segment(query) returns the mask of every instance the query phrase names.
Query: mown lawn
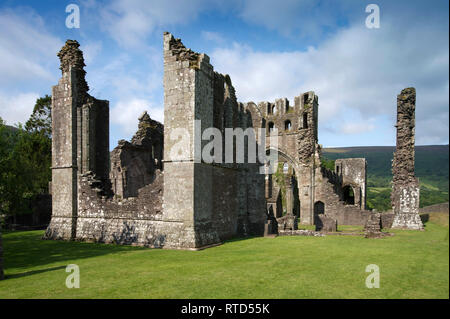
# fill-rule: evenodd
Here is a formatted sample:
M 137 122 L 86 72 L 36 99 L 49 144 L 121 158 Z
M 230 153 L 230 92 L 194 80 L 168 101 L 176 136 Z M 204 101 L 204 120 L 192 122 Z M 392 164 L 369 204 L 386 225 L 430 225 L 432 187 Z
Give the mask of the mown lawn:
M 378 239 L 369 239 L 353 236 L 301 237 L 254 238 L 230 241 L 216 247 L 200 251 L 184 251 L 152 249 L 101 244 L 41 240 L 42 231 L 15 232 L 3 234 L 6 281 L 0 281 L 0 298 L 449 298 L 449 228 L 431 217 L 424 232 L 410 231 L 393 231 L 395 236 Z M 77 264 L 80 268 L 80 289 L 68 289 L 65 284 L 67 274 L 64 267 L 69 264 Z M 377 264 L 380 269 L 380 288 L 366 289 L 365 280 L 368 275 L 365 271 L 368 264 Z

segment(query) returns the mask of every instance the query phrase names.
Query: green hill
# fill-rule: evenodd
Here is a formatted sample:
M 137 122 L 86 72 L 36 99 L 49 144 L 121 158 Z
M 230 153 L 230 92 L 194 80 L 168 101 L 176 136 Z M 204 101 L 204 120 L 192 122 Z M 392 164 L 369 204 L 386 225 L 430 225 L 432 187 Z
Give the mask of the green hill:
M 339 158 L 366 157 L 367 163 L 368 207 L 380 210 L 386 210 L 390 209 L 390 191 L 391 187 L 390 183 L 392 179 L 391 164 L 395 147 L 391 146 L 372 146 L 368 147 L 323 148 L 323 156 L 325 160 L 334 160 Z M 416 175 L 419 179 L 421 191 L 420 206 L 422 207 L 438 203 L 449 201 L 449 145 L 429 145 L 425 146 L 416 146 L 415 159 L 415 169 Z

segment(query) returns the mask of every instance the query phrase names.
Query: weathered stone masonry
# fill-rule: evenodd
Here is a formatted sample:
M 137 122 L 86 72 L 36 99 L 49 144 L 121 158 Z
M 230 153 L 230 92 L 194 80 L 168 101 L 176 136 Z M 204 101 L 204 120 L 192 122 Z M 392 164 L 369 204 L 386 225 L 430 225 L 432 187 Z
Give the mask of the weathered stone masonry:
M 393 211 L 395 215 L 392 227 L 397 228 L 415 229 L 419 230 L 424 228 L 419 215 L 419 183 L 414 173 L 415 147 L 415 112 L 416 92 L 414 88 L 405 88 L 397 97 L 397 125 L 396 149 L 394 156 L 392 166 L 393 179 L 391 197 Z
M 213 71 L 208 56 L 196 53 L 184 47 L 180 40 L 167 33 L 164 36 L 164 80 L 166 125 L 153 121 L 146 113 L 141 116 L 138 131 L 130 142 L 121 140 L 109 157 L 108 102 L 94 99 L 87 94 L 83 57 L 77 42 L 69 40 L 58 55 L 61 60 L 62 79 L 53 89 L 52 113 L 53 119 L 52 181 L 54 190 L 52 219 L 44 237 L 50 239 L 69 239 L 144 245 L 154 247 L 179 248 L 199 248 L 219 243 L 228 238 L 245 235 L 263 235 L 265 221 L 264 176 L 259 173 L 259 164 L 236 164 L 206 163 L 196 160 L 200 150 L 194 146 L 202 142 L 194 135 L 195 130 L 213 126 L 222 131 L 226 128 L 246 128 L 252 125 L 251 115 L 242 104 L 237 102 L 230 78 Z M 184 128 L 190 135 L 189 143 L 184 145 L 182 158 L 171 153 L 177 141 L 169 137 L 178 128 Z M 201 127 L 196 127 L 196 120 L 201 120 Z
M 309 234 L 297 230 L 299 224 L 316 224 L 318 230 L 334 231 L 339 224 L 364 225 L 374 217 L 366 209 L 366 159 L 336 159 L 335 170 L 328 170 L 321 165 L 321 147 L 318 143 L 318 97 L 313 91 L 296 96 L 292 106 L 287 99 L 278 99 L 274 102 L 238 103 L 230 77 L 214 71 L 208 56 L 188 49 L 169 33 L 164 33 L 164 125 L 151 119 L 146 112 L 140 118 L 137 132 L 130 141 L 120 140 L 117 147 L 109 154 L 109 102 L 95 99 L 88 94 L 88 86 L 85 80 L 84 61 L 78 42 L 69 39 L 58 54 L 61 61 L 62 77 L 52 91 L 52 202 L 52 218 L 45 235 L 49 239 L 82 240 L 142 245 L 153 247 L 196 249 L 217 244 L 227 239 L 239 236 L 271 234 L 280 230 L 287 234 Z M 410 198 L 418 188 L 411 167 L 410 139 L 406 139 L 406 148 L 400 146 L 404 136 L 411 136 L 411 130 L 399 128 L 396 157 L 394 187 L 398 196 L 393 199 L 398 216 L 396 225 L 406 220 L 412 220 L 403 207 L 418 206 L 418 202 L 405 201 L 404 193 Z M 266 128 L 267 132 L 265 145 L 257 133 L 248 135 L 244 143 L 244 163 L 237 162 L 237 142 L 233 143 L 234 162 L 227 163 L 224 152 L 215 154 L 212 162 L 205 162 L 202 153 L 211 143 L 210 136 L 203 136 L 206 128 L 213 128 L 226 138 L 226 128 L 254 131 L 258 128 Z M 276 151 L 283 171 L 265 176 L 259 172 L 262 163 L 248 163 L 248 147 L 256 137 L 263 152 Z M 405 119 L 407 129 L 412 123 L 405 114 L 410 114 L 411 96 L 405 93 L 401 98 L 399 121 Z M 273 139 L 277 139 L 278 148 L 271 150 Z M 278 134 L 268 134 L 273 128 L 278 128 Z M 408 158 L 405 168 L 399 158 Z M 220 141 L 225 151 L 225 138 Z
M 271 139 L 276 138 L 278 147 L 273 151 L 278 152 L 278 159 L 287 169 L 284 175 L 292 179 L 292 198 L 287 198 L 287 185 L 291 183 L 284 182 L 285 191 L 286 211 L 287 216 L 291 213 L 299 218 L 301 224 L 317 224 L 322 222 L 319 215 L 324 214 L 336 220 L 338 224 L 353 225 L 364 225 L 370 214 L 366 209 L 366 169 L 367 163 L 364 158 L 344 159 L 336 160 L 336 166 L 334 171 L 321 167 L 321 147 L 318 143 L 318 112 L 319 108 L 318 97 L 314 92 L 307 92 L 294 98 L 294 105 L 290 104 L 287 98 L 278 99 L 273 102 L 247 103 L 247 108 L 251 111 L 253 120 L 253 127 L 265 127 L 267 133 L 275 128 L 278 129 L 278 135 L 266 138 L 266 148 L 269 152 L 271 145 Z M 275 217 L 281 218 L 283 211 L 281 198 L 283 185 L 278 184 L 285 179 L 278 180 L 273 174 L 266 176 L 266 198 L 269 212 L 273 212 Z M 282 228 L 286 226 L 285 219 L 290 221 L 291 217 L 278 220 L 278 225 Z M 347 197 L 349 193 L 354 194 L 350 202 Z
M 164 33 L 164 79 L 165 129 L 164 166 L 165 171 L 164 186 L 164 212 L 169 219 L 182 225 L 187 232 L 191 233 L 197 246 L 209 245 L 234 236 L 251 234 L 262 235 L 264 230 L 265 212 L 264 187 L 264 176 L 259 173 L 259 164 L 237 163 L 224 163 L 223 159 L 210 164 L 199 161 L 202 150 L 209 141 L 199 139 L 205 128 L 216 127 L 225 137 L 225 128 L 240 128 L 245 129 L 252 126 L 251 115 L 242 104 L 238 103 L 229 76 L 214 72 L 207 55 L 194 53 L 190 50 L 185 48 L 179 39 L 175 39 L 170 33 Z M 188 133 L 189 139 L 185 144 L 181 155 L 174 151 L 178 141 L 167 138 L 177 129 Z

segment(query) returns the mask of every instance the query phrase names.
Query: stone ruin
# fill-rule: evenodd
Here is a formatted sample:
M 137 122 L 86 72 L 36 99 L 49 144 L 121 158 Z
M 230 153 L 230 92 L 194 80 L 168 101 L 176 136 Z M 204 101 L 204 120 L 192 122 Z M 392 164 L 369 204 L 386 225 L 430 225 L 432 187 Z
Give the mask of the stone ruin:
M 139 118 L 138 130 L 130 141 L 120 140 L 113 151 L 109 153 L 109 102 L 89 96 L 85 75 L 83 55 L 77 42 L 69 39 L 58 54 L 61 64 L 62 77 L 52 91 L 52 218 L 43 238 L 139 245 L 160 248 L 198 249 L 215 245 L 233 237 L 272 235 L 270 234 L 323 236 L 323 231 L 336 231 L 337 225 L 366 225 L 373 215 L 366 208 L 366 160 L 362 158 L 336 160 L 334 171 L 321 166 L 321 147 L 318 143 L 318 98 L 313 91 L 296 96 L 292 106 L 287 99 L 278 99 L 274 102 L 244 103 L 238 102 L 229 76 L 215 72 L 207 55 L 194 52 L 184 46 L 180 40 L 164 32 L 164 125 L 150 118 L 149 114 L 143 113 Z M 273 151 L 278 154 L 279 168 L 276 172 L 261 174 L 260 169 L 265 163 L 249 163 L 246 155 L 244 163 L 226 163 L 224 154 L 213 154 L 221 160 L 208 163 L 202 159 L 201 152 L 208 142 L 200 137 L 206 128 L 212 127 L 224 134 L 226 128 L 253 129 L 266 128 L 266 138 L 257 135 L 253 138 L 263 153 Z M 298 229 L 298 224 L 315 225 L 320 232 Z M 247 136 L 243 154 L 247 154 L 248 148 L 251 136 Z M 273 138 L 277 139 L 277 149 L 271 149 Z M 233 153 L 236 157 L 236 146 L 233 142 Z M 276 127 L 279 133 L 272 134 Z
M 207 55 L 192 52 L 170 34 L 164 33 L 164 125 L 153 120 L 145 113 L 140 117 L 138 130 L 130 142 L 121 140 L 113 151 L 109 154 L 109 112 L 108 101 L 97 100 L 88 94 L 88 86 L 85 80 L 84 61 L 78 42 L 68 40 L 58 55 L 61 61 L 62 78 L 52 91 L 52 128 L 53 132 L 52 157 L 52 218 L 44 237 L 50 239 L 81 240 L 141 245 L 153 247 L 196 249 L 214 245 L 235 236 L 263 235 L 265 218 L 264 176 L 259 173 L 258 163 L 228 164 L 204 163 L 195 160 L 201 151 L 196 147 L 197 143 L 207 144 L 194 134 L 195 130 L 213 126 L 223 132 L 227 128 L 244 128 L 253 127 L 251 115 L 242 103 L 238 103 L 229 76 L 215 72 Z M 179 145 L 169 136 L 179 128 L 191 133 L 188 142 L 184 143 L 181 156 L 175 150 Z M 196 119 L 201 119 L 200 127 Z
M 265 176 L 265 196 L 268 208 L 273 212 L 278 221 L 279 230 L 285 229 L 286 222 L 294 217 L 301 224 L 308 225 L 315 225 L 321 223 L 320 215 L 325 215 L 340 224 L 347 225 L 364 225 L 371 213 L 366 208 L 366 177 L 367 163 L 364 158 L 349 158 L 335 160 L 335 170 L 329 170 L 321 165 L 321 147 L 318 143 L 318 96 L 313 92 L 307 92 L 299 96 L 295 97 L 293 106 L 286 98 L 278 99 L 274 102 L 246 103 L 246 107 L 252 113 L 253 127 L 266 127 L 266 149 L 278 153 L 279 168 L 277 172 Z M 273 137 L 269 135 L 275 128 L 279 129 L 277 134 L 278 148 L 272 150 L 270 144 Z M 297 225 L 297 221 L 289 224 Z
M 419 182 L 414 173 L 415 153 L 415 111 L 416 93 L 415 88 L 404 88 L 397 97 L 397 124 L 396 149 L 392 164 L 392 170 L 393 176 L 391 198 L 392 206 L 394 214 L 394 219 L 392 224 L 392 228 L 423 230 L 423 225 L 419 215 L 419 197 L 420 193 Z

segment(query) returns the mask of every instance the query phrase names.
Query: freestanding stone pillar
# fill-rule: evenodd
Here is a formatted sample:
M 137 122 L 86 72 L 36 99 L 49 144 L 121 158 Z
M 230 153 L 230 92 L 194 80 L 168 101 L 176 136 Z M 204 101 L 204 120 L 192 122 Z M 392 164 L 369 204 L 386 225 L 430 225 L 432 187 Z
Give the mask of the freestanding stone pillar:
M 415 88 L 404 88 L 397 97 L 397 122 L 396 151 L 395 151 L 392 165 L 393 179 L 391 198 L 393 211 L 395 215 L 392 228 L 423 230 L 423 225 L 419 215 L 419 183 L 414 174 L 415 146 L 415 107 L 416 95 Z

